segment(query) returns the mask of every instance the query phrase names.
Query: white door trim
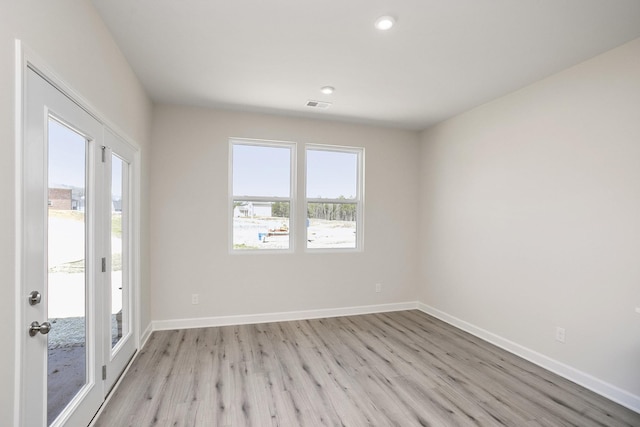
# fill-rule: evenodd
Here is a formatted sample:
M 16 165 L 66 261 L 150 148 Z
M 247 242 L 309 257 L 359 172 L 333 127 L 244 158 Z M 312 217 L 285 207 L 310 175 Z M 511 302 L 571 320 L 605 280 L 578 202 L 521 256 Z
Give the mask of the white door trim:
M 24 383 L 23 349 L 26 327 L 23 323 L 25 297 L 23 287 L 24 258 L 23 254 L 24 236 L 23 206 L 24 190 L 23 168 L 25 141 L 24 143 L 25 113 L 25 81 L 28 68 L 33 69 L 52 85 L 98 121 L 107 129 L 128 145 L 134 153 L 131 197 L 133 201 L 131 208 L 132 225 L 131 242 L 131 256 L 132 260 L 131 273 L 132 280 L 131 287 L 134 315 L 132 319 L 132 330 L 137 349 L 140 349 L 140 329 L 141 321 L 140 298 L 140 250 L 141 246 L 140 229 L 141 176 L 140 171 L 141 162 L 140 153 L 140 146 L 117 126 L 105 118 L 103 114 L 61 78 L 43 59 L 20 40 L 15 39 L 15 83 L 14 88 L 15 126 L 14 130 L 15 140 L 15 197 L 14 201 L 15 225 L 14 232 L 15 262 L 14 269 L 15 281 L 14 285 L 15 293 L 14 388 L 13 427 L 23 427 L 23 403 L 27 397 L 23 395 Z

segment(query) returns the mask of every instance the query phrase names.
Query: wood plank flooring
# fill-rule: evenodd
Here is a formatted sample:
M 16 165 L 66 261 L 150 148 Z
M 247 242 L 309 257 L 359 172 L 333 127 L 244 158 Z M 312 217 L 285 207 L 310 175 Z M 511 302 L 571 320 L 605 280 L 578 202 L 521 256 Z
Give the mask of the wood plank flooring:
M 640 426 L 640 415 L 419 311 L 410 311 L 291 322 L 154 332 L 96 422 L 96 427 L 151 426 L 508 426 L 540 427 L 557 426 Z

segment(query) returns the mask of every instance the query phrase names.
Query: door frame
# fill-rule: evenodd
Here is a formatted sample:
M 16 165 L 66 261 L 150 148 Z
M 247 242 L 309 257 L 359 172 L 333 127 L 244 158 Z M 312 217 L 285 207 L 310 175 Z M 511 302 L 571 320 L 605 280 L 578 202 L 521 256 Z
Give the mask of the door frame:
M 140 349 L 140 329 L 141 321 L 140 298 L 140 212 L 140 182 L 140 148 L 137 144 L 102 114 L 89 102 L 75 91 L 36 53 L 19 40 L 15 39 L 15 84 L 14 89 L 15 111 L 15 194 L 14 205 L 15 225 L 14 229 L 15 251 L 15 291 L 14 392 L 14 427 L 24 427 L 24 414 L 28 409 L 24 392 L 25 373 L 27 368 L 23 362 L 27 335 L 27 325 L 23 324 L 27 291 L 24 282 L 26 266 L 24 252 L 24 230 L 27 225 L 23 219 L 24 211 L 23 207 L 25 190 L 24 176 L 26 108 L 26 88 L 25 81 L 29 69 L 33 70 L 49 83 L 103 125 L 104 132 L 111 132 L 130 147 L 133 152 L 131 183 L 131 211 L 130 295 L 133 312 L 131 318 L 133 339 L 136 351 Z M 109 390 L 104 390 L 107 395 Z

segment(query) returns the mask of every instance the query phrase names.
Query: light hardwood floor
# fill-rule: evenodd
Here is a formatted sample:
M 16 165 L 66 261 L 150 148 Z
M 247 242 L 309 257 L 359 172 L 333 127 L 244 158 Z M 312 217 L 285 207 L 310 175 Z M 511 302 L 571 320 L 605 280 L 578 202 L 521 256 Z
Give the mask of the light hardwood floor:
M 412 311 L 291 322 L 154 332 L 96 422 L 96 426 L 384 426 L 640 426 L 640 415 L 611 402 L 587 390 L 421 312 Z

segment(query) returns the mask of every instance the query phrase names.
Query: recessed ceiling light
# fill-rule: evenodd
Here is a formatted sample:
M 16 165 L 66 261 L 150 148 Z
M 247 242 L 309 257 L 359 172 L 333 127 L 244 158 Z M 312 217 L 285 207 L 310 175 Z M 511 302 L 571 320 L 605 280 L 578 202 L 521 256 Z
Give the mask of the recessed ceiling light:
M 331 86 L 325 86 L 320 89 L 322 93 L 328 95 L 332 94 L 335 90 L 335 88 Z
M 375 27 L 379 30 L 384 31 L 388 30 L 393 27 L 395 23 L 395 19 L 391 16 L 380 16 L 375 22 Z

